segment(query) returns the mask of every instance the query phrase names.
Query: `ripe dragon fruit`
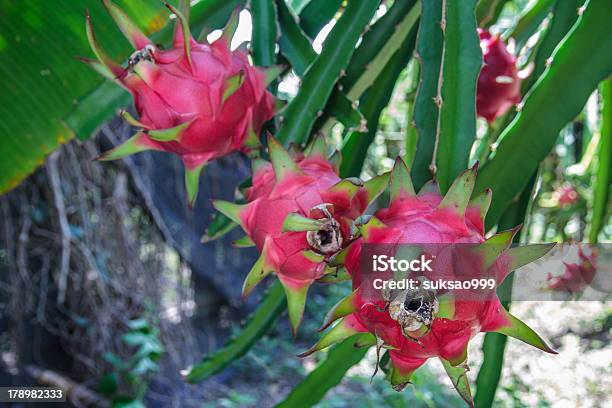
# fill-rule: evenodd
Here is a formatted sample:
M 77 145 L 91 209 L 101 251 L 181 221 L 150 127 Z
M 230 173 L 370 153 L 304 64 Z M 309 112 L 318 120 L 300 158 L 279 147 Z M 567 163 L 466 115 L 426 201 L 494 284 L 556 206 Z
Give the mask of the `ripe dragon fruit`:
M 481 48 L 483 53 L 484 65 L 480 73 L 477 84 L 477 96 L 476 103 L 478 116 L 485 118 L 488 122 L 492 122 L 498 117 L 502 115 L 521 100 L 520 84 L 515 57 L 507 50 L 506 45 L 499 36 L 492 36 L 488 30 L 478 28 Z
M 553 198 L 560 206 L 565 207 L 570 206 L 578 202 L 579 197 L 578 193 L 573 186 L 566 184 L 556 189 L 553 193 Z
M 572 294 L 577 294 L 583 291 L 585 287 L 593 282 L 597 269 L 596 261 L 598 256 L 593 248 L 584 248 L 581 245 L 578 249 L 578 263 L 568 263 L 564 262 L 565 270 L 563 274 L 559 276 L 554 276 L 549 272 L 547 277 L 549 288 L 552 290 L 562 292 L 568 292 Z
M 293 333 L 297 331 L 302 318 L 308 289 L 313 282 L 336 271 L 326 263 L 350 242 L 354 233 L 352 229 L 353 220 L 361 215 L 372 201 L 387 187 L 389 174 L 375 177 L 363 184 L 358 178 L 341 180 L 337 174 L 337 168 L 326 157 L 327 148 L 322 138 L 315 139 L 304 152 L 292 157 L 273 137 L 269 137 L 268 145 L 271 164 L 260 159 L 254 161 L 253 184 L 246 192 L 247 205 L 240 205 L 224 201 L 212 202 L 218 210 L 242 226 L 248 237 L 247 241 L 258 248 L 261 255 L 245 279 L 242 296 L 247 296 L 260 281 L 273 271 L 277 275 L 286 292 L 289 317 Z
M 172 49 L 162 51 L 144 35 L 122 10 L 108 0 L 104 0 L 104 5 L 121 30 L 136 50 L 129 59 L 126 68 L 117 65 L 101 50 L 96 41 L 89 14 L 86 19 L 86 29 L 89 42 L 98 60 L 82 59 L 106 77 L 122 86 L 132 94 L 140 119 L 136 119 L 126 112 L 122 113 L 124 120 L 142 130 L 121 145 L 101 155 L 100 160 L 114 160 L 130 154 L 147 150 L 167 151 L 179 155 L 185 164 L 185 179 L 189 204 L 193 205 L 197 195 L 199 177 L 206 163 L 235 151 L 247 151 L 259 145 L 258 135 L 263 124 L 274 116 L 275 99 L 265 88 L 280 72 L 280 67 L 261 69 L 250 66 L 245 50 L 230 51 L 230 43 L 238 24 L 238 13 L 234 12 L 220 38 L 211 44 L 195 41 L 190 33 L 188 23 L 189 1 L 181 1 L 181 11 L 166 3 L 169 10 L 177 16 Z
M 486 240 L 484 236 L 484 219 L 491 200 L 491 191 L 487 190 L 470 201 L 476 177 L 476 166 L 462 174 L 442 198 L 435 184 L 430 182 L 416 195 L 407 168 L 402 160 L 398 159 L 390 176 L 391 203 L 389 207 L 377 211 L 371 219 L 359 227 L 361 236 L 337 257 L 344 257 L 345 264 L 353 280 L 353 292 L 337 304 L 328 314 L 321 330 L 338 321 L 312 348 L 301 355 L 305 356 L 360 333 L 356 345 L 376 345 L 378 354 L 383 347 L 389 349 L 388 376 L 394 389 L 401 390 L 409 382 L 413 372 L 431 357 L 439 357 L 453 383 L 466 402 L 473 404 L 466 373 L 467 344 L 478 332 L 498 332 L 518 339 L 550 353 L 555 353 L 534 331 L 504 309 L 494 291 L 481 300 L 469 299 L 418 287 L 411 290 L 383 292 L 381 299 L 366 298 L 362 281 L 360 256 L 368 244 L 428 244 L 470 244 L 479 263 L 475 264 L 476 276 L 486 276 L 485 272 L 493 272 L 499 285 L 508 273 L 542 256 L 553 247 L 549 243 L 509 248 L 518 228 L 501 232 Z

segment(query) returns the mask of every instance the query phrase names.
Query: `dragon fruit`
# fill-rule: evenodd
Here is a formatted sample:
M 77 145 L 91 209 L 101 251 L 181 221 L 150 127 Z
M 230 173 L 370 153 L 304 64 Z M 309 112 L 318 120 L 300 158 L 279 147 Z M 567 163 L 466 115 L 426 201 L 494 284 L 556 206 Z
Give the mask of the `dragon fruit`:
M 515 57 L 507 50 L 506 45 L 499 36 L 492 36 L 488 30 L 478 28 L 481 48 L 483 53 L 484 65 L 478 78 L 476 103 L 478 116 L 485 118 L 488 122 L 492 122 L 498 117 L 502 115 L 521 100 L 520 87 L 520 81 L 517 70 Z
M 442 197 L 435 183 L 430 182 L 416 195 L 407 168 L 402 160 L 398 158 L 391 175 L 391 202 L 389 207 L 378 210 L 371 219 L 358 227 L 362 235 L 340 254 L 353 280 L 353 292 L 337 304 L 328 314 L 321 330 L 338 321 L 312 348 L 301 355 L 305 356 L 360 333 L 355 345 L 376 345 L 378 354 L 383 347 L 389 349 L 390 360 L 385 368 L 393 387 L 399 391 L 409 382 L 413 372 L 430 358 L 438 356 L 462 398 L 472 405 L 472 399 L 466 375 L 467 345 L 478 332 L 498 332 L 518 339 L 550 353 L 555 353 L 534 331 L 504 309 L 494 290 L 490 291 L 485 298 L 464 298 L 449 292 L 429 290 L 424 286 L 403 290 L 384 291 L 379 299 L 366 297 L 361 270 L 366 263 L 360 263 L 360 256 L 367 245 L 385 244 L 395 248 L 402 244 L 427 245 L 442 248 L 449 244 L 467 245 L 477 262 L 472 264 L 476 273 L 472 276 L 495 276 L 499 285 L 508 273 L 542 256 L 553 247 L 549 243 L 509 248 L 518 228 L 498 233 L 487 240 L 484 236 L 484 219 L 491 200 L 491 191 L 487 190 L 470 201 L 476 177 L 476 166 L 462 174 Z M 434 276 L 424 276 L 433 282 Z
M 597 255 L 593 248 L 584 249 L 582 245 L 578 247 L 578 263 L 568 263 L 564 262 L 565 270 L 563 274 L 559 276 L 554 276 L 549 272 L 547 277 L 549 288 L 554 291 L 567 292 L 573 294 L 577 294 L 583 291 L 586 286 L 592 283 L 596 273 L 596 265 Z
M 114 63 L 97 44 L 89 15 L 86 19 L 87 36 L 98 61 L 83 59 L 101 74 L 122 86 L 132 94 L 140 119 L 136 119 L 126 112 L 121 113 L 127 122 L 141 129 L 138 133 L 119 146 L 101 155 L 100 160 L 114 160 L 136 152 L 155 150 L 170 152 L 180 156 L 186 168 L 185 177 L 189 204 L 193 205 L 197 195 L 199 177 L 206 163 L 235 151 L 247 151 L 259 145 L 258 135 L 263 124 L 274 115 L 275 99 L 265 88 L 280 72 L 280 66 L 261 69 L 250 66 L 245 50 L 230 51 L 230 43 L 238 23 L 238 13 L 234 12 L 220 38 L 211 44 L 194 41 L 188 26 L 189 1 L 182 1 L 179 10 L 165 2 L 169 10 L 177 16 L 172 48 L 168 50 L 161 50 L 144 35 L 122 10 L 108 0 L 104 0 L 104 5 L 121 30 L 136 50 L 129 59 L 126 69 Z
M 556 189 L 553 193 L 553 198 L 560 206 L 565 207 L 570 206 L 578 202 L 579 197 L 578 193 L 573 186 L 566 184 Z
M 315 139 L 304 152 L 291 156 L 271 135 L 267 141 L 271 163 L 258 159 L 254 161 L 252 185 L 245 193 L 248 203 L 240 205 L 224 201 L 213 201 L 215 208 L 242 226 L 247 235 L 242 245 L 248 244 L 256 246 L 261 255 L 245 279 L 243 289 L 243 297 L 248 295 L 259 282 L 273 271 L 277 275 L 286 292 L 289 317 L 294 335 L 301 321 L 308 289 L 313 282 L 335 272 L 334 268 L 327 265 L 334 255 L 351 242 L 354 233 L 353 220 L 361 215 L 372 201 L 387 187 L 389 174 L 375 177 L 365 183 L 358 179 L 341 180 L 337 174 L 338 167 L 326 159 L 327 148 L 322 138 Z

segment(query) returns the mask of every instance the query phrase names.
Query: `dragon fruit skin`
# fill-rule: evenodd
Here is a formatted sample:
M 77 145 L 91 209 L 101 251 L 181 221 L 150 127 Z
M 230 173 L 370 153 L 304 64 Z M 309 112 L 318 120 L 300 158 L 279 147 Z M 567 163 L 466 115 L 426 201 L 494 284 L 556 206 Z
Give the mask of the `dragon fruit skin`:
M 553 193 L 553 196 L 557 201 L 560 206 L 565 207 L 570 206 L 578 202 L 579 197 L 578 193 L 574 187 L 570 185 L 563 185 L 555 190 Z
M 592 283 L 597 270 L 597 255 L 593 248 L 589 248 L 589 251 L 585 251 L 581 245 L 578 250 L 578 263 L 564 263 L 565 267 L 564 273 L 559 276 L 553 276 L 550 272 L 548 275 L 548 282 L 550 290 L 573 293 L 575 294 L 583 291 L 586 286 Z
M 408 383 L 413 372 L 430 358 L 439 357 L 454 385 L 467 403 L 473 404 L 470 390 L 465 375 L 468 343 L 478 332 L 498 332 L 518 339 L 550 353 L 555 353 L 532 329 L 505 310 L 494 292 L 482 300 L 455 298 L 447 293 L 436 298 L 432 320 L 408 331 L 391 314 L 392 307 L 383 300 L 365 299 L 362 294 L 360 267 L 360 256 L 364 244 L 447 244 L 464 243 L 473 244 L 474 254 L 482 259 L 483 277 L 485 271 L 492 271 L 499 285 L 508 273 L 542 256 L 553 247 L 548 243 L 509 248 L 518 228 L 501 232 L 486 240 L 484 236 L 484 219 L 491 201 L 491 191 L 487 190 L 470 201 L 476 177 L 476 166 L 462 174 L 452 185 L 445 196 L 441 196 L 435 184 L 427 183 L 417 195 L 410 180 L 409 172 L 402 160 L 398 158 L 391 176 L 391 203 L 389 207 L 377 211 L 369 221 L 360 227 L 361 237 L 353 242 L 345 252 L 345 264 L 353 279 L 353 292 L 335 306 L 326 317 L 322 330 L 339 320 L 303 357 L 359 333 L 369 333 L 365 338 L 361 337 L 356 344 L 389 348 L 390 364 L 388 375 L 394 388 L 400 390 Z
M 232 16 L 222 36 L 212 44 L 196 42 L 190 34 L 188 24 L 188 7 L 183 6 L 183 12 L 165 4 L 177 17 L 172 49 L 164 51 L 156 47 L 119 8 L 108 0 L 104 0 L 104 5 L 136 50 L 125 69 L 115 64 L 105 55 L 96 42 L 90 19 L 87 14 L 87 31 L 89 42 L 99 61 L 84 60 L 100 72 L 129 91 L 133 96 L 136 109 L 141 118 L 137 120 L 124 111 L 123 116 L 129 123 L 141 129 L 137 134 L 119 146 L 101 155 L 100 160 L 114 160 L 130 154 L 146 150 L 161 150 L 179 155 L 185 164 L 187 190 L 189 203 L 193 206 L 197 193 L 199 176 L 206 163 L 235 151 L 247 152 L 259 144 L 258 135 L 263 124 L 274 116 L 275 99 L 266 89 L 267 84 L 280 72 L 280 68 L 260 69 L 250 66 L 246 52 L 242 50 L 230 51 L 230 42 L 237 25 L 237 12 Z
M 483 56 L 484 64 L 479 76 L 477 84 L 477 94 L 476 103 L 478 116 L 485 118 L 488 122 L 492 122 L 498 117 L 504 114 L 521 100 L 520 83 L 515 57 L 507 50 L 506 45 L 499 36 L 492 36 L 488 30 L 478 29 Z
M 247 296 L 257 284 L 272 271 L 277 275 L 287 294 L 289 316 L 294 335 L 301 321 L 308 289 L 312 283 L 333 271 L 326 266 L 328 261 L 351 241 L 353 220 L 363 214 L 367 207 L 387 186 L 389 174 L 378 176 L 364 183 L 354 179 L 341 180 L 337 174 L 337 168 L 326 159 L 326 147 L 322 139 L 316 139 L 306 150 L 305 154 L 299 154 L 293 157 L 272 136 L 268 140 L 271 164 L 258 159 L 254 163 L 253 184 L 245 193 L 248 203 L 243 206 L 223 201 L 213 201 L 215 208 L 241 225 L 253 245 L 260 251 L 261 255 L 245 280 L 243 288 L 243 296 Z

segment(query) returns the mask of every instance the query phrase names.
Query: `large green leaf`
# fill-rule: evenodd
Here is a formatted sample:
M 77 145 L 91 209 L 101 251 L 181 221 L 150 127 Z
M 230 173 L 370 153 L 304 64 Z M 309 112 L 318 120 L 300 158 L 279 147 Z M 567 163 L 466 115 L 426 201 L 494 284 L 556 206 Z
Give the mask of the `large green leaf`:
M 229 341 L 221 348 L 213 353 L 204 357 L 201 362 L 190 368 L 186 376 L 187 381 L 193 383 L 202 381 L 211 376 L 221 371 L 227 366 L 247 353 L 250 348 L 273 327 L 281 313 L 285 310 L 286 304 L 284 289 L 277 279 L 272 285 L 253 314 L 250 317 L 245 325 L 238 334 Z
M 581 111 L 589 96 L 600 82 L 612 72 L 612 41 L 603 41 L 612 37 L 612 26 L 609 22 L 610 4 L 608 0 L 591 0 L 586 3 L 584 11 L 572 29 L 554 52 L 551 63 L 525 99 L 521 110 L 500 137 L 500 142 L 494 157 L 483 167 L 478 176 L 475 192 L 477 193 L 489 187 L 493 189 L 493 201 L 487 217 L 487 225 L 494 225 L 513 198 L 524 189 L 533 173 L 555 144 L 559 131 Z
M 44 157 L 61 144 L 73 138 L 74 134 L 61 120 L 74 108 L 74 102 L 91 91 L 104 80 L 77 60 L 75 56 L 91 55 L 85 34 L 84 11 L 88 7 L 96 26 L 99 41 L 104 44 L 110 55 L 119 59 L 126 56 L 131 48 L 105 11 L 100 0 L 77 1 L 57 0 L 51 3 L 32 0 L 0 2 L 0 74 L 3 78 L 0 93 L 0 104 L 3 108 L 0 124 L 0 193 L 13 188 L 43 162 Z M 165 23 L 167 12 L 162 4 L 156 0 L 138 1 L 125 0 L 118 3 L 131 15 L 138 15 L 141 27 L 146 33 L 156 31 Z
M 445 192 L 459 174 L 467 168 L 471 149 L 476 133 L 476 84 L 482 64 L 482 56 L 474 11 L 476 0 L 447 0 L 443 18 L 445 22 L 442 68 L 436 101 L 440 105 L 438 117 L 437 141 L 435 154 L 436 178 L 442 192 Z
M 285 400 L 276 406 L 278 408 L 293 408 L 310 407 L 318 403 L 330 389 L 337 385 L 341 381 L 348 369 L 358 363 L 365 355 L 368 350 L 368 347 L 356 348 L 355 345 L 358 335 L 350 338 L 332 348 L 329 352 L 326 359 L 321 363 L 298 385 L 292 390 Z
M 317 117 L 323 110 L 337 80 L 341 73 L 346 67 L 355 50 L 355 46 L 364 28 L 370 22 L 381 0 L 368 0 L 358 1 L 354 0 L 349 2 L 346 8 L 327 38 L 321 53 L 312 64 L 304 76 L 299 92 L 286 108 L 282 116 L 282 126 L 278 134 L 278 139 L 285 144 L 292 142 L 302 143 L 306 141 Z
M 411 172 L 413 183 L 417 190 L 431 177 L 430 166 L 432 162 L 436 135 L 438 109 L 434 101 L 437 94 L 438 83 L 443 46 L 443 33 L 440 26 L 442 14 L 442 0 L 421 0 L 422 8 L 419 29 L 417 37 L 416 54 L 420 64 L 420 81 L 416 97 L 413 116 L 418 135 L 417 144 L 417 150 Z

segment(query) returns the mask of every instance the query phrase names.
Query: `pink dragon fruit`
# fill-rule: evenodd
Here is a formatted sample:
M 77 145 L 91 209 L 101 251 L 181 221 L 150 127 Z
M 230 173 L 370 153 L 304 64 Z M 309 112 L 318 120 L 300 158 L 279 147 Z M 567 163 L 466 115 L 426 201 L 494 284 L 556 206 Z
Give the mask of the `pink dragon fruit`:
M 568 292 L 574 294 L 582 292 L 587 285 L 591 284 L 595 276 L 597 269 L 596 263 L 597 255 L 593 248 L 584 249 L 582 245 L 578 249 L 578 263 L 564 263 L 565 267 L 564 273 L 559 276 L 553 276 L 549 271 L 548 278 L 548 284 L 550 289 L 556 291 Z
M 224 201 L 214 201 L 214 206 L 221 212 L 242 226 L 251 245 L 255 245 L 262 254 L 246 277 L 243 288 L 243 296 L 247 296 L 258 283 L 271 272 L 276 273 L 286 292 L 290 322 L 294 335 L 301 321 L 308 289 L 312 283 L 335 271 L 326 264 L 333 256 L 350 242 L 355 231 L 352 230 L 353 220 L 361 215 L 372 201 L 384 190 L 388 182 L 389 174 L 381 175 L 363 183 L 358 179 L 339 179 L 336 167 L 326 159 L 326 147 L 323 139 L 318 138 L 301 154 L 292 157 L 273 137 L 269 137 L 268 144 L 271 164 L 260 159 L 254 161 L 253 184 L 245 193 L 248 204 L 240 205 Z
M 280 72 L 280 67 L 261 69 L 250 66 L 245 50 L 230 51 L 230 42 L 237 26 L 238 14 L 234 12 L 221 37 L 211 44 L 195 41 L 190 33 L 188 23 L 189 1 L 181 1 L 181 11 L 166 3 L 167 8 L 177 16 L 172 49 L 162 51 L 144 35 L 122 10 L 108 0 L 103 0 L 106 8 L 136 50 L 129 59 L 126 68 L 117 65 L 98 47 L 88 13 L 86 21 L 87 36 L 98 61 L 83 59 L 99 72 L 132 93 L 140 119 L 136 120 L 128 112 L 122 112 L 126 121 L 142 130 L 121 145 L 103 154 L 100 160 L 112 160 L 145 150 L 157 150 L 170 152 L 180 156 L 186 167 L 185 178 L 189 204 L 193 205 L 197 195 L 199 177 L 206 163 L 235 151 L 247 151 L 259 145 L 258 135 L 263 124 L 274 115 L 274 97 L 265 88 Z
M 484 65 L 478 78 L 476 103 L 478 116 L 485 118 L 488 122 L 492 122 L 498 117 L 502 115 L 521 100 L 520 84 L 515 57 L 507 50 L 506 45 L 499 36 L 492 36 L 488 30 L 478 28 L 481 48 L 483 53 Z
M 353 292 L 334 307 L 328 314 L 321 330 L 341 318 L 304 356 L 360 333 L 356 345 L 376 345 L 378 353 L 382 347 L 389 349 L 388 375 L 394 388 L 400 390 L 408 383 L 414 371 L 432 357 L 439 357 L 453 383 L 466 402 L 473 404 L 466 373 L 467 344 L 478 332 L 498 332 L 518 339 L 550 353 L 555 353 L 534 331 L 504 309 L 494 291 L 489 292 L 485 298 L 462 298 L 450 292 L 427 290 L 423 285 L 413 289 L 386 291 L 377 299 L 366 296 L 361 269 L 366 264 L 360 262 L 360 255 L 367 245 L 386 244 L 396 248 L 401 244 L 429 245 L 454 244 L 469 245 L 477 263 L 472 263 L 476 272 L 473 276 L 495 276 L 499 285 L 508 273 L 542 256 L 551 249 L 553 245 L 545 244 L 509 248 L 517 229 L 501 232 L 485 241 L 484 234 L 484 219 L 491 200 L 491 191 L 487 190 L 470 201 L 476 177 L 476 166 L 462 174 L 442 198 L 434 182 L 428 184 L 416 195 L 407 168 L 402 160 L 397 159 L 391 177 L 391 205 L 380 210 L 366 223 L 358 227 L 362 235 L 339 255 L 345 257 L 345 264 L 353 279 Z M 434 276 L 425 276 L 433 281 Z
M 578 201 L 579 197 L 578 193 L 573 186 L 569 185 L 563 185 L 555 190 L 553 193 L 553 198 L 557 201 L 560 206 L 565 207 L 570 206 Z

